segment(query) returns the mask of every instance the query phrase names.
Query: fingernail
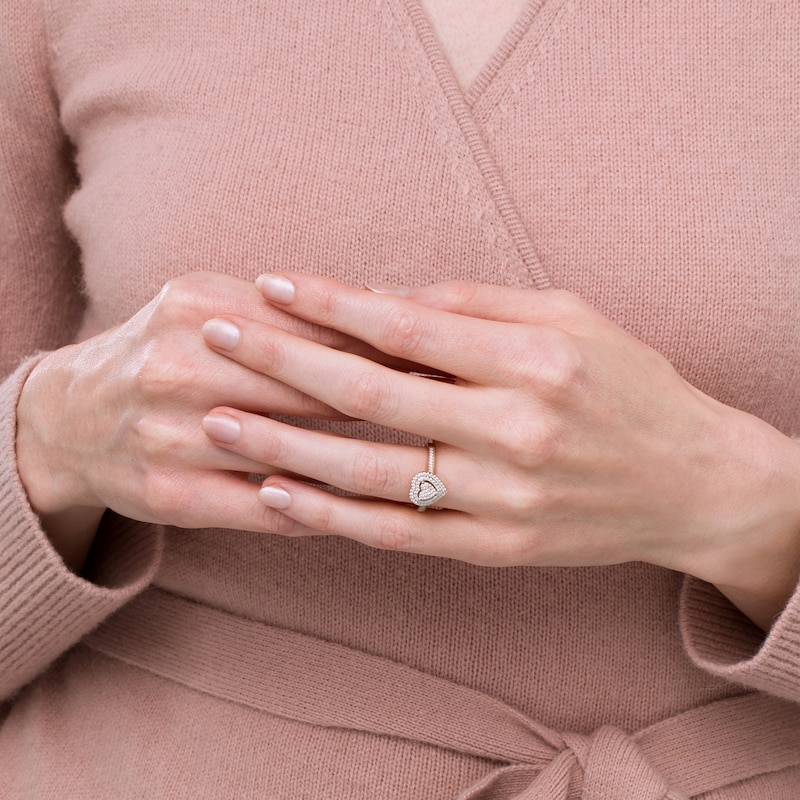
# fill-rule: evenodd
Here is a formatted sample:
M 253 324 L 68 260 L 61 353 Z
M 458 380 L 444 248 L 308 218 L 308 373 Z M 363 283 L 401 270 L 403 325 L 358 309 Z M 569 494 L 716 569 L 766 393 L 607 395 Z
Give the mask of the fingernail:
M 256 279 L 256 286 L 267 299 L 277 302 L 285 304 L 291 303 L 295 297 L 295 286 L 290 280 L 284 277 L 275 275 L 262 275 Z
M 404 297 L 408 296 L 412 293 L 413 289 L 409 287 L 393 285 L 375 284 L 365 284 L 364 287 L 367 290 L 377 294 L 386 294 Z
M 239 421 L 229 415 L 218 413 L 213 413 L 206 416 L 202 422 L 202 426 L 205 432 L 212 438 L 225 443 L 233 443 L 238 439 L 241 433 L 241 427 Z
M 290 494 L 283 489 L 272 486 L 265 486 L 259 490 L 258 495 L 260 501 L 269 507 L 280 510 L 285 509 L 290 505 L 291 499 Z
M 206 321 L 202 328 L 203 335 L 208 343 L 225 350 L 232 350 L 237 346 L 240 340 L 240 331 L 238 327 L 229 321 L 220 319 L 214 319 Z

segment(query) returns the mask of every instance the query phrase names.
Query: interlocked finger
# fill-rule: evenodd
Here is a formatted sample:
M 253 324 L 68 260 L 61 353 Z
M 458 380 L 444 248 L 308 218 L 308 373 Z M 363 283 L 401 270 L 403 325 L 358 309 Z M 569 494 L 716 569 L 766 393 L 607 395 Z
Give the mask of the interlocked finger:
M 414 433 L 436 441 L 458 441 L 477 451 L 482 447 L 482 424 L 490 410 L 481 405 L 491 399 L 480 391 L 468 391 L 467 387 L 425 379 L 390 368 L 354 354 L 341 352 L 245 318 L 231 316 L 206 323 L 205 334 L 210 344 L 244 366 L 280 381 L 352 418 L 367 420 L 388 427 Z M 223 325 L 229 325 L 234 332 L 227 350 L 219 343 L 223 340 L 208 336 Z M 459 408 L 459 415 L 451 414 L 454 407 Z
M 350 493 L 405 503 L 412 502 L 410 492 L 415 489 L 415 505 L 427 505 L 471 512 L 486 511 L 488 505 L 480 468 L 469 455 L 445 445 L 436 448 L 436 474 L 431 476 L 428 448 L 361 441 L 328 433 L 302 429 L 273 420 L 227 408 L 217 408 L 204 421 L 206 431 L 220 446 L 235 452 L 248 461 L 269 463 L 279 470 L 303 475 L 316 482 L 329 485 Z M 447 494 L 439 492 L 442 482 L 447 488 Z
M 170 480 L 164 488 L 158 501 L 149 506 L 145 521 L 185 528 L 214 528 L 279 534 L 286 536 L 308 536 L 319 532 L 259 502 L 254 485 L 244 477 L 217 471 L 192 473 L 184 482 Z
M 516 537 L 499 535 L 485 521 L 473 515 L 447 509 L 425 514 L 416 513 L 413 506 L 403 506 L 393 503 L 338 496 L 306 484 L 276 476 L 268 479 L 258 495 L 264 504 L 282 513 L 305 528 L 324 534 L 346 537 L 375 548 L 451 558 L 487 566 L 506 566 L 514 563 L 519 550 Z
M 258 278 L 257 285 L 267 299 L 303 319 L 339 331 L 371 345 L 382 352 L 422 364 L 480 385 L 490 385 L 505 372 L 499 365 L 513 367 L 518 355 L 509 351 L 508 343 L 514 340 L 510 333 L 520 325 L 492 322 L 461 314 L 444 312 L 397 297 L 360 290 L 320 276 L 293 274 L 289 275 L 265 275 Z
M 170 461 L 179 464 L 181 470 L 223 471 L 245 473 L 270 474 L 276 471 L 268 462 L 256 461 L 236 452 L 223 450 L 215 446 L 199 427 L 200 415 L 191 414 L 184 421 L 168 416 L 159 418 L 155 415 L 143 417 L 136 422 L 136 435 L 140 450 L 139 465 L 144 468 L 148 465 L 158 467 Z

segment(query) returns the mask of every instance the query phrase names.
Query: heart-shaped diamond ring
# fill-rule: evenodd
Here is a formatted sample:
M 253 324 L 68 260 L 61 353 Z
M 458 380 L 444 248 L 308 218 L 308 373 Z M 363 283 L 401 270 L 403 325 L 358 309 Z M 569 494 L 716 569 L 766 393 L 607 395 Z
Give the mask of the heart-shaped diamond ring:
M 435 445 L 431 441 L 428 445 L 428 469 L 413 476 L 409 496 L 412 503 L 418 507 L 418 511 L 423 512 L 430 506 L 442 499 L 446 495 L 447 490 L 440 478 L 434 473 L 435 461 Z

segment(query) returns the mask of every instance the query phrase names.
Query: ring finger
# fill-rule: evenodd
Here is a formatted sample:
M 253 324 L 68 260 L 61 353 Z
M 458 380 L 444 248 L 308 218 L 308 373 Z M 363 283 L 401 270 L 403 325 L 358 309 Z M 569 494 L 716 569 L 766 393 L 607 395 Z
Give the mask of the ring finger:
M 220 446 L 253 461 L 268 463 L 280 470 L 295 473 L 351 493 L 408 503 L 414 476 L 428 472 L 429 452 L 420 447 L 368 442 L 327 433 L 299 428 L 270 419 L 228 408 L 216 408 L 204 419 L 203 426 L 207 434 Z M 473 476 L 479 474 L 468 455 L 445 445 L 436 447 L 434 470 L 438 479 L 444 482 L 446 495 L 436 498 L 432 504 L 441 507 L 474 513 L 487 510 L 485 498 L 476 503 L 473 499 L 483 497 Z M 425 500 L 425 493 L 441 487 L 427 478 L 420 478 L 418 488 Z M 456 462 L 459 478 L 457 491 L 448 485 L 447 475 L 455 471 Z

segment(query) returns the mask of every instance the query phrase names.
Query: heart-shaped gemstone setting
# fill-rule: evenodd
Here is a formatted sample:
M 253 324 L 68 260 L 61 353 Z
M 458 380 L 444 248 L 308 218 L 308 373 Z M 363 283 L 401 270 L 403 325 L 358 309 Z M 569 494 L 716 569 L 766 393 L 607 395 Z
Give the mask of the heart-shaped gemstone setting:
M 446 495 L 447 491 L 441 479 L 432 472 L 420 472 L 413 476 L 409 495 L 410 501 L 420 508 L 427 508 L 440 500 Z

